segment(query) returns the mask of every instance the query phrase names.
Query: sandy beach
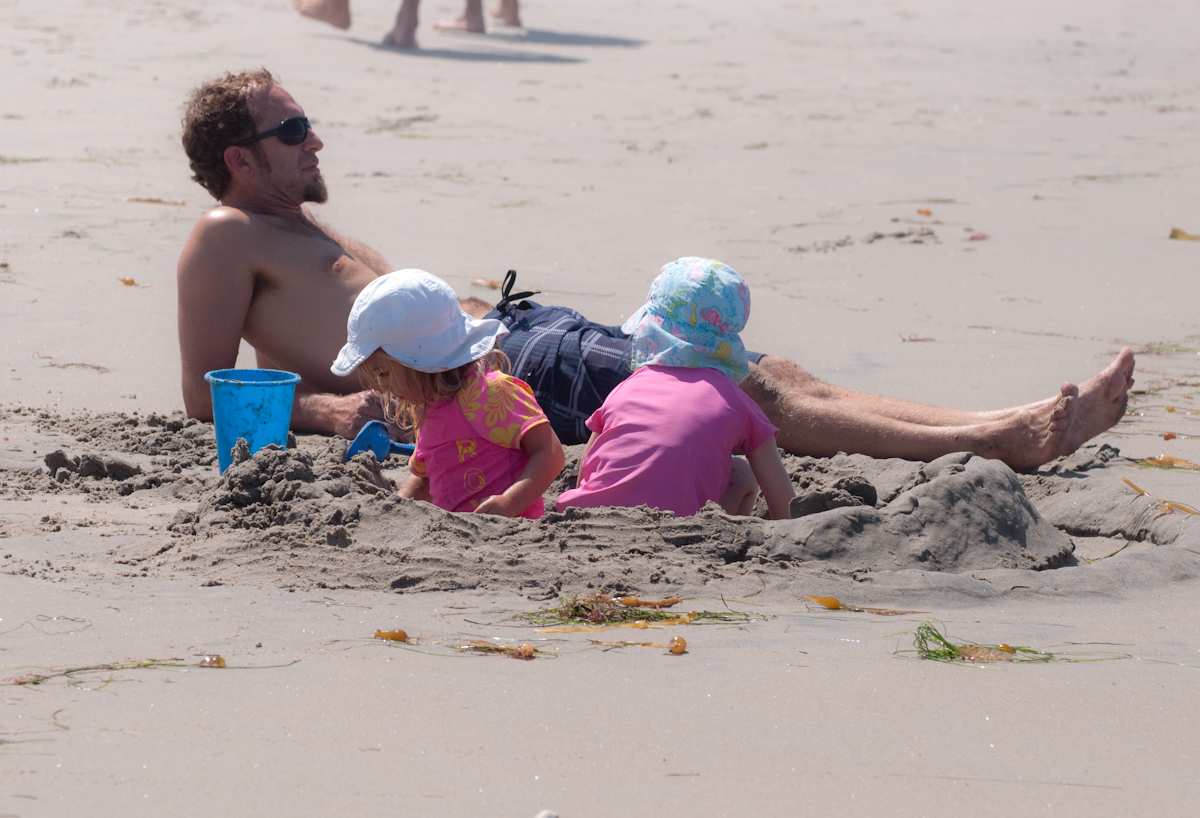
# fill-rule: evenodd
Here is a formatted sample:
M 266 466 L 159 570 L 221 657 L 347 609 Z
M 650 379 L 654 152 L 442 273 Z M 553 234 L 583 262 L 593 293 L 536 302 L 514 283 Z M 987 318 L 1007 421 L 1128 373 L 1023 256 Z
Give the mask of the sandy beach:
M 425 4 L 416 52 L 380 47 L 396 6 L 359 0 L 345 32 L 298 16 L 286 1 L 93 5 L 0 0 L 10 44 L 0 57 L 7 90 L 0 104 L 0 818 L 83 814 L 556 816 L 1027 815 L 1189 815 L 1200 798 L 1194 683 L 1200 670 L 1200 408 L 1199 241 L 1168 239 L 1173 228 L 1198 235 L 1200 89 L 1190 7 L 1174 2 L 860 3 L 522 3 L 525 29 L 451 35 L 430 24 L 459 10 L 451 1 Z M 1037 401 L 1100 370 L 1125 345 L 1137 353 L 1137 382 L 1124 420 L 1074 454 L 1027 474 L 963 453 L 924 463 L 850 456 L 784 459 L 795 486 L 824 510 L 788 521 L 731 517 L 712 507 L 691 519 L 643 509 L 570 511 L 535 522 L 452 514 L 392 496 L 404 460 L 341 462 L 342 442 L 308 434 L 217 475 L 212 427 L 181 415 L 174 265 L 188 230 L 213 201 L 190 179 L 178 132 L 188 90 L 221 71 L 266 65 L 300 101 L 326 146 L 319 156 L 331 195 L 319 218 L 376 248 L 396 266 L 433 270 L 465 296 L 497 297 L 472 281 L 519 270 L 521 286 L 615 324 L 639 305 L 661 263 L 698 253 L 735 265 L 754 291 L 747 346 L 794 359 L 822 378 L 853 389 L 974 410 Z M 671 610 L 707 615 L 636 628 L 546 630 L 529 618 L 568 597 L 601 593 L 682 600 Z M 913 649 L 923 622 L 960 644 L 993 646 L 983 662 L 929 662 Z M 575 447 L 551 500 L 578 468 Z M 503 653 L 524 643 L 537 651 L 530 662 Z M 372 637 L 403 628 L 407 644 Z M 838 611 L 805 597 L 836 596 Z

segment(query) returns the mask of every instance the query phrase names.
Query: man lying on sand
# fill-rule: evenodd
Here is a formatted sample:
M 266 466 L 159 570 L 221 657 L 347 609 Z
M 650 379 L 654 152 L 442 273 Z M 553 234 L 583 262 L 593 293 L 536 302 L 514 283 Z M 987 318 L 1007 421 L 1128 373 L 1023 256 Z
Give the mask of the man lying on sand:
M 183 122 L 183 143 L 195 179 L 221 203 L 198 220 L 184 247 L 178 264 L 178 315 L 184 403 L 189 416 L 209 420 L 212 409 L 204 372 L 234 366 L 242 337 L 255 348 L 259 366 L 296 371 L 303 379 L 293 412 L 294 429 L 352 436 L 365 421 L 382 417 L 380 402 L 353 379 L 336 378 L 327 367 L 345 341 L 347 316 L 358 292 L 371 280 L 394 269 L 377 252 L 318 223 L 302 206 L 328 199 L 317 154 L 324 147 L 298 103 L 264 70 L 227 75 L 199 86 L 188 100 Z M 830 456 L 840 451 L 927 461 L 951 452 L 966 451 L 1002 460 L 1016 469 L 1030 469 L 1068 453 L 1115 424 L 1124 413 L 1134 367 L 1133 353 L 1125 348 L 1106 368 L 1078 386 L 1068 383 L 1048 399 L 1021 406 L 981 412 L 941 408 L 855 392 L 824 383 L 791 361 L 770 355 L 759 356 L 742 386 L 779 429 L 779 445 L 797 455 Z M 594 324 L 568 308 L 514 309 L 510 304 L 498 314 L 511 328 L 501 347 L 514 363 L 514 374 L 529 382 L 564 444 L 586 440 L 583 422 L 628 373 L 628 340 L 615 328 Z M 464 311 L 482 317 L 491 306 L 473 297 L 462 301 Z

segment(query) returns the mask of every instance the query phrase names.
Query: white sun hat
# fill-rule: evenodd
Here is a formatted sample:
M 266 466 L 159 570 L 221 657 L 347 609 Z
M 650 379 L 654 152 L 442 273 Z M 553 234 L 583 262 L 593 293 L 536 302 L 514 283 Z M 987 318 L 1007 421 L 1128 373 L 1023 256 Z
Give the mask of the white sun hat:
M 338 376 L 347 376 L 378 349 L 406 366 L 422 372 L 433 373 L 454 369 L 484 356 L 494 348 L 497 338 L 509 332 L 500 320 L 492 319 L 476 319 L 463 312 L 452 288 L 438 277 L 420 269 L 403 269 L 376 278 L 359 293 L 352 307 L 347 323 L 347 341 L 331 366 L 331 371 Z

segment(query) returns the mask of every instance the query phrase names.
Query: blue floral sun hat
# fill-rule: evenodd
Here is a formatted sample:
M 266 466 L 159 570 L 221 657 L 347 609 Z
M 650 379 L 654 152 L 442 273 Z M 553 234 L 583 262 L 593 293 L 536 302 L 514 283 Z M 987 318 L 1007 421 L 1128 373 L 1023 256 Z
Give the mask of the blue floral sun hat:
M 697 257 L 683 257 L 665 265 L 651 285 L 647 302 L 623 324 L 622 330 L 631 337 L 631 365 L 633 369 L 648 365 L 716 368 L 738 383 L 750 373 L 746 353 L 739 335 L 746 325 L 750 310 L 749 287 L 734 269 L 716 260 Z

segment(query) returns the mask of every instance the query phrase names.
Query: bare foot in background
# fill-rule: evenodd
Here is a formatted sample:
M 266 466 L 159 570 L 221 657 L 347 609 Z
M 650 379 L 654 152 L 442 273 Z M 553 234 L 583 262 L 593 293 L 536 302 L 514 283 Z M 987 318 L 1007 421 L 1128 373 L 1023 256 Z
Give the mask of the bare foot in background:
M 501 0 L 492 8 L 491 13 L 494 19 L 506 26 L 517 27 L 522 27 L 519 12 L 519 0 Z
M 341 29 L 348 29 L 351 23 L 349 0 L 293 0 L 293 6 L 303 16 L 322 21 Z
M 393 29 L 383 37 L 383 45 L 399 48 L 417 48 L 417 42 L 415 34 L 418 24 L 418 12 L 419 0 L 404 0 L 398 12 Z
M 434 27 L 439 30 L 462 31 L 473 33 L 487 33 L 482 8 L 482 0 L 466 0 L 463 14 L 456 19 L 441 20 L 434 23 Z

